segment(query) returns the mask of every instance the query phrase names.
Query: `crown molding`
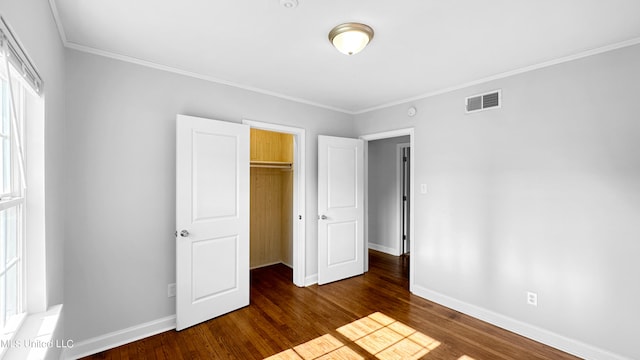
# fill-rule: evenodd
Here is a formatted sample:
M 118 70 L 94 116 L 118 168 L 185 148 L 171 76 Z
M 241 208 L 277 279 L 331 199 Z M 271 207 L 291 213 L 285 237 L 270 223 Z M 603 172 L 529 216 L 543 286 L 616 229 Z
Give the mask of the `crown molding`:
M 609 52 L 615 50 L 640 44 L 640 37 L 628 40 L 597 48 L 581 52 L 571 55 L 548 61 L 497 74 L 472 81 L 437 90 L 412 97 L 403 99 L 352 112 L 355 116 L 361 114 L 421 100 L 473 86 L 509 77 L 568 62 L 603 53 Z
M 351 115 L 359 115 L 374 111 L 425 99 L 473 86 L 548 67 L 611 51 L 640 44 L 640 37 L 631 39 L 551 60 L 490 76 L 406 98 L 358 110 L 349 110 L 296 97 L 291 96 L 260 88 L 241 84 L 226 80 L 157 63 L 82 45 L 71 42 L 67 39 L 66 33 L 58 12 L 55 0 L 49 0 L 50 7 L 61 39 L 66 48 L 135 64 L 202 80 L 245 90 L 286 100 Z
M 68 43 L 66 33 L 59 14 L 55 0 L 49 0 L 49 3 L 53 18 L 57 28 L 60 37 L 64 46 L 66 47 Z

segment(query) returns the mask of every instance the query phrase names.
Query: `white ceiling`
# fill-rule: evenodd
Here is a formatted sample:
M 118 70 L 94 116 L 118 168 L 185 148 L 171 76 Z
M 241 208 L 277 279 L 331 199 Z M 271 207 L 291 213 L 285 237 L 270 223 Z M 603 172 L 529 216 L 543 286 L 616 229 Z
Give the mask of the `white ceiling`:
M 74 0 L 50 0 L 65 44 L 69 47 L 168 69 L 219 82 L 351 113 L 356 113 L 417 98 L 503 74 L 515 72 L 604 47 L 640 43 L 640 0 L 299 0 L 298 8 L 288 9 L 280 5 L 279 0 L 118 0 L 100 1 Z M 375 30 L 374 39 L 364 51 L 354 56 L 343 55 L 333 48 L 326 37 L 332 27 L 346 21 L 364 22 Z

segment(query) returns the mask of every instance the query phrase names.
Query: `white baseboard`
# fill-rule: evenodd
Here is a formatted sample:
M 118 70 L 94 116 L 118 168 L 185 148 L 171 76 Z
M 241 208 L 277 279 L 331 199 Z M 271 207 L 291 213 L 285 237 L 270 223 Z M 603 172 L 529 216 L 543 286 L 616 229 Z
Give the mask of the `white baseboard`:
M 585 359 L 596 360 L 633 360 L 631 359 L 581 342 L 523 322 L 489 310 L 473 305 L 414 284 L 412 291 L 414 294 L 444 306 L 458 311 L 528 338 L 571 354 Z
M 270 266 L 275 265 L 281 264 L 293 269 L 293 266 L 283 261 L 275 261 L 277 262 L 268 263 L 252 267 L 250 267 L 250 270 L 252 270 Z
M 633 360 L 631 359 L 578 341 L 491 311 L 450 297 L 445 295 L 414 284 L 412 291 L 416 295 L 502 328 L 555 348 L 585 359 L 598 360 Z M 176 325 L 176 319 L 174 315 L 103 335 L 90 339 L 75 343 L 72 348 L 67 348 L 62 354 L 61 359 L 77 359 L 116 347 L 170 330 L 175 329 Z M 305 278 L 305 286 L 309 286 L 317 283 L 317 273 Z
M 368 243 L 368 248 L 371 249 L 395 256 L 399 256 L 401 254 L 400 253 L 399 249 L 395 248 L 372 243 Z
M 251 270 L 257 269 L 274 265 L 280 264 L 284 264 L 284 263 L 280 261 L 276 261 L 276 262 L 267 263 L 259 265 L 252 267 L 250 267 L 250 271 Z
M 176 317 L 174 315 L 163 318 L 124 329 L 75 343 L 73 347 L 65 350 L 62 356 L 63 359 L 76 359 L 90 355 L 113 348 L 176 328 Z

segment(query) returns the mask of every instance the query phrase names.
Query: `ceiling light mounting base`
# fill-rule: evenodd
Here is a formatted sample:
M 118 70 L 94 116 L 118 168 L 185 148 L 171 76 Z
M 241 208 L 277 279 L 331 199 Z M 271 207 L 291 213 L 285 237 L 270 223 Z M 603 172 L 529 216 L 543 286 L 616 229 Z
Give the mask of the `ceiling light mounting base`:
M 292 8 L 296 8 L 298 5 L 298 0 L 280 0 L 280 3 L 283 7 L 291 9 Z

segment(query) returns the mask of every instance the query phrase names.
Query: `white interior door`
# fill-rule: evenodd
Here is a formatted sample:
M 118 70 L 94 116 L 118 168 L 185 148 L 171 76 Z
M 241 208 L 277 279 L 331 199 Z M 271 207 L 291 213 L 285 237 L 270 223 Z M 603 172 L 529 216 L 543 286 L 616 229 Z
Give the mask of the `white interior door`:
M 176 179 L 176 272 L 176 296 L 177 331 L 242 307 L 249 305 L 249 126 L 245 125 L 187 116 L 178 115 L 176 145 L 177 154 Z
M 362 274 L 364 270 L 364 163 L 363 141 L 358 139 L 343 138 L 326 136 L 319 136 L 318 175 L 318 283 L 323 284 Z

